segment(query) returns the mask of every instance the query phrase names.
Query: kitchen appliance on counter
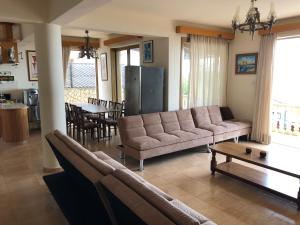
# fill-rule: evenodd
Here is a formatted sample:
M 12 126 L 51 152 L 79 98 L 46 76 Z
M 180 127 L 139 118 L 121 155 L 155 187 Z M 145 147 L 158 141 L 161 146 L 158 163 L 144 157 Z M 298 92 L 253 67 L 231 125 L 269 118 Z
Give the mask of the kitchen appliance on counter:
M 126 116 L 163 111 L 164 101 L 164 69 L 162 68 L 151 67 L 137 66 L 126 66 L 125 69 L 125 114 Z
M 28 116 L 29 128 L 32 129 L 39 129 L 40 127 L 40 114 L 39 97 L 38 90 L 36 89 L 27 89 L 23 91 L 23 100 L 24 104 L 28 106 Z

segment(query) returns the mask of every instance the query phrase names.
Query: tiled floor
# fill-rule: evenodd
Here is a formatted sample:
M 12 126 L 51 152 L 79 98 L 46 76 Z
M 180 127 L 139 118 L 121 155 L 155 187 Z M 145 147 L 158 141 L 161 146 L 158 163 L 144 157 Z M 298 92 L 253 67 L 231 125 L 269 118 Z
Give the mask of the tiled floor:
M 253 187 L 221 175 L 211 177 L 209 169 L 210 154 L 202 153 L 198 150 L 190 150 L 147 160 L 145 162 L 145 170 L 141 172 L 136 172 L 174 197 L 180 199 L 193 208 L 207 216 L 220 225 L 242 225 L 247 224 L 251 225 L 282 224 L 300 224 L 300 216 L 294 204 L 261 191 Z M 62 225 L 67 223 L 44 183 L 42 177 L 41 147 L 39 133 L 34 133 L 25 144 L 5 144 L 0 141 L 0 225 L 45 225 L 49 224 Z M 113 147 L 120 142 L 117 136 L 113 141 L 100 143 L 89 141 L 88 148 L 93 151 L 101 150 L 119 160 L 118 151 Z M 132 170 L 137 170 L 138 162 L 128 157 L 123 163 Z

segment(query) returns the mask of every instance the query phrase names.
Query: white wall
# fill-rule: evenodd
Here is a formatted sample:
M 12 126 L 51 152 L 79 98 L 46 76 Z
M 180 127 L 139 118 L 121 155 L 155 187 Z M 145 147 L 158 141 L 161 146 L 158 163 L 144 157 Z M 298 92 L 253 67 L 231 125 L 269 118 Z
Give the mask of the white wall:
M 102 39 L 101 42 L 100 54 L 102 53 L 106 53 L 107 55 L 107 66 L 108 80 L 106 81 L 102 81 L 101 78 L 101 70 L 100 61 L 98 65 L 99 72 L 98 70 L 99 76 L 98 82 L 99 88 L 99 98 L 101 99 L 108 100 L 112 100 L 112 89 L 111 70 L 111 62 L 110 47 L 106 46 L 104 46 L 103 41 Z
M 22 99 L 22 91 L 23 89 L 34 88 L 38 88 L 38 86 L 37 82 L 32 82 L 28 81 L 27 63 L 26 50 L 33 50 L 35 49 L 34 44 L 34 36 L 31 31 L 32 31 L 32 26 L 28 25 L 22 25 L 23 40 L 22 41 L 18 43 L 18 52 L 22 52 L 23 58 L 23 60 L 21 59 L 19 54 L 19 65 L 15 66 L 12 66 L 12 64 L 0 64 L 0 71 L 10 71 L 11 75 L 15 77 L 15 81 L 13 82 L 2 82 L 0 85 L 0 90 L 5 93 L 11 93 L 13 99 Z
M 229 52 L 228 74 L 227 93 L 227 102 L 233 113 L 236 118 L 243 119 L 251 120 L 252 121 L 254 105 L 255 94 L 256 82 L 256 75 L 235 75 L 235 60 L 236 54 L 245 53 L 253 53 L 259 51 L 260 40 L 260 36 L 256 34 L 252 40 L 251 36 L 247 33 L 241 34 L 237 32 L 235 39 L 230 43 Z

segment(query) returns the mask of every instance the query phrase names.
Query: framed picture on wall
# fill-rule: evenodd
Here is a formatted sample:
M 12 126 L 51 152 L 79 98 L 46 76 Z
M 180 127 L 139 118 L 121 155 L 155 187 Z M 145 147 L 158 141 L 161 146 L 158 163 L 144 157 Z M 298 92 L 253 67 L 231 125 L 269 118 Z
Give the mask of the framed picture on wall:
M 103 53 L 100 55 L 100 59 L 101 75 L 101 80 L 104 81 L 108 81 L 107 63 L 107 53 Z
M 257 65 L 258 53 L 249 53 L 245 54 L 237 54 L 236 57 L 236 66 L 235 70 L 236 74 L 256 74 L 257 72 Z
M 151 41 L 144 41 L 143 44 L 143 62 L 146 63 L 153 63 L 153 40 L 149 40 Z
M 38 71 L 37 64 L 36 51 L 32 50 L 26 50 L 27 61 L 28 75 L 28 80 L 31 81 L 38 81 Z

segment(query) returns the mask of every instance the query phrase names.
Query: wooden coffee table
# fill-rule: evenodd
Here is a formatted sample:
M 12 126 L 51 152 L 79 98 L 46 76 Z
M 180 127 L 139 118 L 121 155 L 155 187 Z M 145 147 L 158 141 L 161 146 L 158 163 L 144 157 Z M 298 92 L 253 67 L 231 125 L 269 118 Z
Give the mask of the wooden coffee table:
M 299 186 L 300 172 L 300 151 L 299 153 L 292 151 L 286 151 L 278 149 L 274 149 L 274 151 L 268 151 L 265 159 L 261 159 L 259 156 L 260 150 L 252 147 L 252 154 L 246 154 L 245 150 L 248 146 L 244 144 L 240 144 L 225 142 L 226 143 L 217 144 L 213 146 L 209 146 L 212 152 L 211 168 L 212 176 L 217 172 L 230 176 L 274 194 L 287 199 L 296 203 L 299 211 L 300 207 L 300 190 Z M 216 153 L 226 155 L 226 161 L 218 164 L 216 158 Z

